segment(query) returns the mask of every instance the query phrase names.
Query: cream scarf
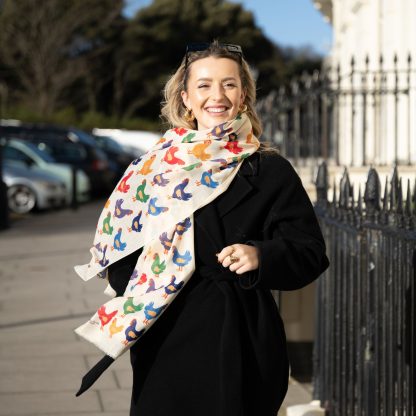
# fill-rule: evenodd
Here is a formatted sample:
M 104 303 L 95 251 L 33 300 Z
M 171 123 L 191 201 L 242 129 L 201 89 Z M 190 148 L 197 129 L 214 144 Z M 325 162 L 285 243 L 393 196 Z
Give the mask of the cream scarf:
M 99 219 L 92 249 L 92 258 L 89 264 L 74 267 L 79 276 L 86 281 L 95 276 L 106 278 L 108 266 L 142 247 L 142 251 L 123 296 L 114 297 L 100 307 L 90 320 L 76 329 L 76 333 L 94 344 L 112 358 L 117 358 L 133 345 L 152 325 L 173 300 L 195 271 L 193 212 L 212 201 L 228 188 L 244 160 L 257 150 L 260 144 L 253 134 L 250 119 L 243 112 L 235 118 L 212 129 L 201 131 L 178 128 L 168 130 L 155 146 L 139 159 L 132 162 L 107 201 Z M 109 286 L 105 293 L 115 296 L 114 291 Z

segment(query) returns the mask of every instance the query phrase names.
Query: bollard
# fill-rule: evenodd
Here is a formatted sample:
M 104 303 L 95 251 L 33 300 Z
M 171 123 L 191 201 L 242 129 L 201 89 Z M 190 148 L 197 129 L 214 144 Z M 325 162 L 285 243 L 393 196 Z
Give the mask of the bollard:
M 71 207 L 73 210 L 77 210 L 78 209 L 77 190 L 77 168 L 76 166 L 72 166 L 72 192 L 71 203 Z
M 9 220 L 9 213 L 7 195 L 7 187 L 3 179 L 3 145 L 4 144 L 0 143 L 0 230 L 8 229 L 10 225 Z

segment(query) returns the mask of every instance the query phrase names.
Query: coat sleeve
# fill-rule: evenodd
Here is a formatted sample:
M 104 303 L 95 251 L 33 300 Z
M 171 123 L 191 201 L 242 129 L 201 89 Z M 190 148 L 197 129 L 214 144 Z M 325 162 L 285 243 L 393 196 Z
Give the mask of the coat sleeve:
M 142 251 L 142 248 L 132 253 L 116 262 L 112 264 L 108 267 L 108 279 L 109 283 L 114 290 L 117 294 L 118 297 L 123 295 L 135 266 L 140 255 Z
M 245 289 L 259 288 L 281 290 L 293 290 L 302 288 L 320 276 L 329 267 L 329 261 L 326 255 L 326 246 L 314 209 L 298 175 L 288 160 L 284 159 L 284 165 L 279 172 L 280 180 L 278 189 L 265 223 L 263 235 L 265 240 L 249 240 L 244 243 L 258 247 L 259 257 L 259 269 L 242 274 L 240 280 L 241 287 Z

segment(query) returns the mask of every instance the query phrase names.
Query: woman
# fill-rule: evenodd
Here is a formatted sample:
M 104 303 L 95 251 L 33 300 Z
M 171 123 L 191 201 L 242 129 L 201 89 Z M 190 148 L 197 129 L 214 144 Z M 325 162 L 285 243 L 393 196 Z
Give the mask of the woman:
M 329 265 L 325 252 L 325 244 L 312 206 L 299 178 L 289 162 L 272 149 L 260 144 L 261 126 L 255 111 L 255 84 L 239 46 L 214 43 L 188 48 L 182 64 L 166 85 L 162 114 L 174 128 L 168 131 L 157 145 L 139 161 L 134 161 L 116 188 L 99 219 L 91 264 L 77 267 L 77 271 L 85 280 L 97 275 L 108 277 L 114 298 L 99 309 L 96 316 L 75 331 L 106 352 L 107 356 L 83 378 L 82 393 L 114 359 L 130 347 L 133 376 L 133 388 L 130 415 L 159 416 L 168 414 L 190 416 L 276 415 L 286 393 L 288 384 L 288 362 L 283 324 L 269 289 L 286 290 L 299 289 L 317 278 Z M 144 209 L 139 212 L 135 205 L 139 199 Z

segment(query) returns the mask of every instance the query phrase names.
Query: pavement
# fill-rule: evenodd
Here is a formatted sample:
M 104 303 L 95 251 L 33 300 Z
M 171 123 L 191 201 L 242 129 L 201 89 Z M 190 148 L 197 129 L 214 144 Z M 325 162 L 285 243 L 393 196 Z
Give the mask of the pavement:
M 89 391 L 76 399 L 75 394 L 80 385 L 81 378 L 89 368 L 102 357 L 102 353 L 94 346 L 78 337 L 72 330 L 88 319 L 100 304 L 109 299 L 103 292 L 106 283 L 96 278 L 85 283 L 73 271 L 73 265 L 87 263 L 90 259 L 89 249 L 99 214 L 103 205 L 103 200 L 81 206 L 77 211 L 66 210 L 52 211 L 13 218 L 10 230 L 0 231 L 0 415 L 63 416 L 126 416 L 129 412 L 132 379 L 128 354 L 124 354 L 103 375 Z M 311 401 L 310 387 L 291 380 L 289 390 L 279 416 L 286 415 L 285 407 Z

